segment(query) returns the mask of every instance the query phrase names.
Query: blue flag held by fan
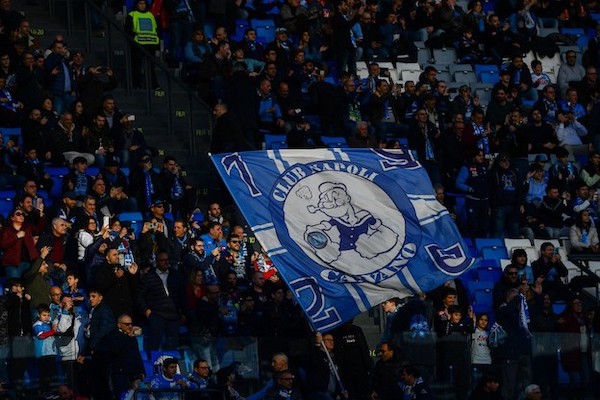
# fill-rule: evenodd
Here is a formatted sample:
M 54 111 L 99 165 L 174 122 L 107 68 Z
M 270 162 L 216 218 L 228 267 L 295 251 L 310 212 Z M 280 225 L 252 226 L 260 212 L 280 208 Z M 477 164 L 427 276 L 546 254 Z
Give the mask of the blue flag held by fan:
M 475 264 L 475 259 L 470 257 L 453 220 L 446 209 L 436 199 L 427 173 L 410 153 L 404 150 L 356 149 L 311 149 L 307 150 L 273 150 L 212 155 L 212 160 L 255 235 L 270 256 L 316 330 L 324 331 L 335 327 L 358 314 L 392 297 L 405 297 L 433 289 L 448 280 L 461 274 Z

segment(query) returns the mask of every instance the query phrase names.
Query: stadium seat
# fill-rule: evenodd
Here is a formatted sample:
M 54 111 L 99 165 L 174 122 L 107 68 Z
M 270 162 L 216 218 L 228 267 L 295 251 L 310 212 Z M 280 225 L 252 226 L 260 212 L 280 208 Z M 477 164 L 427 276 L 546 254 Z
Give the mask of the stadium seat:
M 481 250 L 481 257 L 484 259 L 491 259 L 498 260 L 504 258 L 508 258 L 508 253 L 504 245 L 500 246 L 484 246 Z
M 343 137 L 321 136 L 320 138 L 323 143 L 324 144 L 329 148 L 348 148 L 349 146 L 345 138 Z
M 502 239 L 498 238 L 475 238 L 474 241 L 479 254 L 483 253 L 482 252 L 483 247 L 504 247 L 504 243 Z
M 454 74 L 458 72 L 470 72 L 474 71 L 473 67 L 469 64 L 450 64 L 449 66 L 449 70 L 451 74 Z
M 492 71 L 498 73 L 499 73 L 499 70 L 497 65 L 483 64 L 475 64 L 473 69 L 478 77 L 480 77 L 481 73 L 485 71 Z
M 271 42 L 275 39 L 275 27 L 274 25 L 272 26 L 259 26 L 255 28 L 256 32 L 257 38 L 261 38 L 260 42 L 264 44 Z
M 584 28 L 576 28 L 562 27 L 564 28 L 560 28 L 560 32 L 565 35 L 571 35 L 579 37 L 582 36 L 586 36 L 586 33 Z
M 539 251 L 541 250 L 541 245 L 546 242 L 550 242 L 555 247 L 561 247 L 561 245 L 559 239 L 542 239 L 537 238 L 533 240 L 535 241 L 534 242 L 533 246 Z
M 400 75 L 400 79 L 403 83 L 410 80 L 416 83 L 419 81 L 419 77 L 423 71 L 419 70 L 403 70 Z
M 501 269 L 504 270 L 506 267 L 507 266 L 511 264 L 511 260 L 509 259 L 501 259 L 500 262 Z
M 472 304 L 473 310 L 476 314 L 481 313 L 490 313 L 493 309 L 493 288 L 480 288 L 475 290 L 473 294 L 473 302 Z
M 0 199 L 10 199 L 12 200 L 16 195 L 16 194 L 15 190 L 0 190 Z
M 528 239 L 522 238 L 524 239 L 517 239 L 505 238 L 504 240 L 504 244 L 509 253 L 512 252 L 513 247 L 514 248 L 522 248 L 531 247 L 531 243 Z
M 284 149 L 288 147 L 287 142 L 287 136 L 285 135 L 278 135 L 266 134 L 264 135 L 266 150 L 271 150 Z
M 438 81 L 441 81 L 450 82 L 455 80 L 453 78 L 449 71 L 438 71 L 437 78 Z M 431 88 L 434 89 L 436 88 Z
M 94 177 L 95 177 L 99 174 L 100 170 L 98 167 L 94 166 L 91 166 L 87 168 L 86 173 L 91 176 Z
M 494 290 L 494 282 L 492 281 L 467 281 L 467 290 L 468 288 L 470 298 L 474 300 L 475 298 L 475 293 L 479 291 L 483 291 L 484 292 L 489 289 L 490 293 Z
M 472 71 L 463 71 L 461 72 L 455 72 L 453 76 L 454 76 L 454 80 L 455 82 L 468 83 L 476 83 L 478 80 L 476 74 Z
M 252 20 L 251 24 L 254 29 L 258 29 L 260 27 L 268 27 L 273 29 L 274 30 L 276 26 L 275 21 L 272 19 L 252 19 Z M 257 31 L 257 35 L 258 37 L 258 33 Z
M 456 49 L 449 47 L 448 48 L 440 49 L 434 49 L 434 58 L 436 62 L 437 63 L 444 64 L 444 63 L 448 64 L 452 64 L 456 61 L 457 57 Z
M 5 217 L 7 217 L 10 212 L 12 211 L 13 207 L 13 203 L 12 199 L 2 198 L 0 198 L 0 214 Z
M 479 89 L 474 92 L 476 98 L 477 96 L 480 100 L 480 104 L 485 105 L 489 105 L 489 104 L 492 99 L 492 95 L 491 91 L 483 89 Z
M 487 266 L 481 265 L 476 269 L 475 273 L 479 281 L 488 281 L 497 282 L 501 278 L 502 274 L 502 270 L 499 263 L 499 260 L 492 260 L 498 262 L 496 266 L 486 265 Z M 482 261 L 488 261 L 487 259 Z
M 134 232 L 138 233 L 141 232 L 144 219 L 142 213 L 138 212 L 124 212 L 120 214 L 119 213 L 118 218 L 120 222 L 129 224 Z
M 480 78 L 479 78 L 482 83 L 495 84 L 499 82 L 500 78 L 499 73 L 498 73 L 494 71 L 484 71 L 482 72 L 481 73 Z
M 567 307 L 567 306 L 566 302 L 558 300 L 559 301 L 555 301 L 552 305 L 552 309 L 554 313 L 558 315 L 565 311 L 565 310 Z
M 51 197 L 58 198 L 62 195 L 62 176 L 55 176 L 51 175 L 51 178 L 53 182 L 53 186 L 51 191 L 49 193 Z
M 45 168 L 47 173 L 51 176 L 57 176 L 61 177 L 68 174 L 70 170 L 66 167 L 54 167 L 50 166 Z

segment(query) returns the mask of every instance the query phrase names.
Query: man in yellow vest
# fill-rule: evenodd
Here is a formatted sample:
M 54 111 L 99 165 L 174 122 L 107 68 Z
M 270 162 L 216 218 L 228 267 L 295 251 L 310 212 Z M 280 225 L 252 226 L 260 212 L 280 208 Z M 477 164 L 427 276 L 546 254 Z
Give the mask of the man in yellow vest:
M 132 36 L 137 45 L 141 46 L 153 55 L 155 51 L 159 49 L 159 37 L 157 31 L 157 23 L 154 16 L 148 9 L 146 0 L 139 0 L 135 2 L 134 10 L 127 15 L 125 23 L 125 29 L 128 34 Z M 131 59 L 133 84 L 134 88 L 143 88 L 142 77 L 143 73 L 142 68 L 144 55 L 138 46 L 131 46 Z M 154 60 L 148 59 L 147 65 L 151 78 L 151 82 L 153 90 L 160 90 L 156 76 L 154 65 Z

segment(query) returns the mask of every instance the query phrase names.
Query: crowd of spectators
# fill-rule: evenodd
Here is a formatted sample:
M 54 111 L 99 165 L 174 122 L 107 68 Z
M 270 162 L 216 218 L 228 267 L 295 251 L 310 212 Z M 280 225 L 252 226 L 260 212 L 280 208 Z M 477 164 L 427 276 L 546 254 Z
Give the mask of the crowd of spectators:
M 306 355 L 290 361 L 284 352 L 272 356 L 273 378 L 250 398 L 432 398 L 427 382 L 448 383 L 457 399 L 513 399 L 521 393 L 534 400 L 541 390 L 551 398 L 556 395 L 556 340 L 562 347 L 560 365 L 569 376 L 569 388 L 579 396 L 600 391 L 592 361 L 596 344 L 591 333 L 600 330 L 597 310 L 584 310 L 574 288 L 563 283 L 567 270 L 550 242 L 541 246 L 539 260 L 528 260 L 517 250 L 493 290 L 494 313 L 475 315 L 460 280 L 453 280 L 432 293 L 406 302 L 391 299 L 382 305 L 388 316 L 377 362 L 373 367 L 362 331 L 350 323 L 314 338 L 272 262 L 244 227 L 227 221 L 218 203 L 211 204 L 204 216 L 196 208 L 195 192 L 182 175 L 176 158 L 164 156 L 161 169 L 152 167 L 158 151 L 148 147 L 133 115 L 120 111 L 111 92 L 119 83 L 111 67 L 86 65 L 84 52 L 68 49 L 68 39 L 57 35 L 46 48 L 29 31 L 29 21 L 12 8 L 10 0 L 0 0 L 0 126 L 21 128 L 22 134 L 4 138 L 0 151 L 0 190 L 14 190 L 14 205 L 3 222 L 0 237 L 7 292 L 0 298 L 2 346 L 9 351 L 7 368 L 1 371 L 16 396 L 25 393 L 26 377 L 38 376 L 40 392 L 62 383 L 59 393 L 105 399 L 131 395 L 138 386 L 156 389 L 217 389 L 232 399 L 240 399 L 235 367 L 220 368 L 214 381 L 208 370 L 218 364 L 218 338 L 257 337 L 272 341 L 309 337 Z M 494 12 L 484 13 L 482 1 L 474 0 L 465 11 L 454 1 L 352 1 L 183 0 L 162 2 L 171 20 L 154 20 L 154 28 L 170 34 L 168 61 L 184 63 L 183 75 L 214 110 L 213 152 L 258 148 L 266 134 L 286 134 L 289 147 L 307 148 L 321 145 L 321 135 L 344 136 L 351 147 L 411 148 L 432 179 L 439 201 L 447 206 L 466 237 L 570 238 L 573 252 L 600 253 L 597 228 L 600 181 L 600 138 L 597 69 L 599 62 L 598 35 L 590 40 L 584 68 L 574 51 L 567 52 L 556 81 L 551 83 L 540 62 L 524 63 L 523 56 L 541 43 L 536 35 L 544 19 L 555 19 L 561 27 L 594 27 L 595 2 L 563 1 L 497 2 Z M 450 94 L 450 82 L 439 80 L 437 68 L 427 65 L 418 81 L 397 82 L 393 71 L 379 68 L 378 61 L 416 61 L 415 40 L 426 40 L 429 48 L 456 46 L 459 63 L 495 63 L 502 71 L 488 103 L 478 98 L 467 84 Z M 148 376 L 141 357 L 146 352 L 175 349 L 188 344 L 197 358 L 190 376 L 179 375 L 177 359 L 164 358 L 155 377 Z M 268 41 L 248 26 L 238 35 L 239 20 L 275 19 L 274 37 Z M 531 357 L 535 338 L 539 332 L 558 333 L 534 344 L 548 348 Z M 143 220 L 137 225 L 119 220 L 124 212 L 141 212 Z M 551 308 L 555 299 L 567 300 L 568 308 L 558 316 Z M 59 181 L 46 170 L 65 166 L 71 168 Z M 368 62 L 368 77 L 357 77 L 357 60 Z M 136 16 L 127 16 L 126 30 L 136 36 Z M 135 2 L 136 11 L 149 14 L 144 0 Z M 462 206 L 443 192 L 461 193 Z M 150 70 L 153 89 L 160 87 L 156 75 Z M 211 38 L 205 33 L 210 22 L 216 28 Z M 131 55 L 141 68 L 139 50 Z M 501 328 L 490 329 L 489 322 L 495 319 Z M 143 351 L 138 351 L 138 338 L 143 338 Z

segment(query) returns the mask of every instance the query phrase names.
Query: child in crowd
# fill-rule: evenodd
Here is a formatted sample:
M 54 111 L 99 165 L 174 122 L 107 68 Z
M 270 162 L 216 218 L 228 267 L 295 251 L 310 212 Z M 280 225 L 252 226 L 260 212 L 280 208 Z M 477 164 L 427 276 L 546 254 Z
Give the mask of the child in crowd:
M 473 374 L 474 384 L 481 379 L 482 375 L 489 373 L 492 362 L 491 354 L 488 342 L 489 333 L 487 329 L 489 322 L 489 315 L 485 313 L 481 313 L 476 316 L 475 332 L 472 334 L 471 351 L 471 361 L 473 369 Z
M 33 325 L 35 356 L 37 360 L 40 373 L 40 386 L 43 392 L 48 391 L 51 381 L 56 374 L 56 358 L 57 354 L 55 344 L 55 331 L 50 322 L 50 307 L 46 304 L 40 304 L 38 307 L 38 316 L 36 321 Z
M 531 65 L 532 74 L 531 72 L 532 87 L 536 88 L 538 92 L 539 98 L 543 98 L 543 89 L 547 86 L 551 84 L 551 80 L 547 74 L 543 72 L 543 68 L 542 63 L 538 60 L 532 60 Z

